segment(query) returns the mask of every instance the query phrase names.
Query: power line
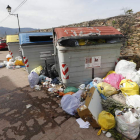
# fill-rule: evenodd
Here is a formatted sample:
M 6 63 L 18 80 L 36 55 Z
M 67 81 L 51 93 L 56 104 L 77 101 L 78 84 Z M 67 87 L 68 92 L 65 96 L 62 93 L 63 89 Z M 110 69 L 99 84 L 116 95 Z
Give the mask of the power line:
M 5 21 L 10 15 L 9 15 L 1 21 L 0 22 L 1 23 Z
M 12 11 L 12 14 L 16 11 L 23 5 L 24 5 L 27 0 L 25 0 L 19 4 L 19 6 Z M 1 21 L 0 22 L 1 23 L 5 21 L 10 15 L 9 15 Z
M 27 0 L 24 0 L 16 9 L 12 11 L 12 14 L 16 11 L 22 6 L 26 3 L 24 2 L 27 2 Z

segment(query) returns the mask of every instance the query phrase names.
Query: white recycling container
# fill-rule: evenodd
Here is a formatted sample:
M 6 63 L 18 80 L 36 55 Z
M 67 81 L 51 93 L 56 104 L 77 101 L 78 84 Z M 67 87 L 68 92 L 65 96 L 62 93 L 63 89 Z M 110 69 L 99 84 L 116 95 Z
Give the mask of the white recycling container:
M 122 39 L 123 35 L 118 31 L 114 28 L 110 26 L 103 26 L 99 27 L 75 27 L 55 28 L 53 29 L 54 47 L 55 65 L 61 79 L 62 79 L 63 83 L 69 86 L 77 86 L 77 87 L 81 84 L 86 84 L 91 81 L 94 77 L 98 77 L 102 78 L 106 75 L 108 71 L 113 70 L 115 67 L 115 63 L 119 57 L 120 55 L 120 49 L 122 45 Z M 87 45 L 87 39 L 89 42 L 89 40 L 93 42 L 91 45 Z

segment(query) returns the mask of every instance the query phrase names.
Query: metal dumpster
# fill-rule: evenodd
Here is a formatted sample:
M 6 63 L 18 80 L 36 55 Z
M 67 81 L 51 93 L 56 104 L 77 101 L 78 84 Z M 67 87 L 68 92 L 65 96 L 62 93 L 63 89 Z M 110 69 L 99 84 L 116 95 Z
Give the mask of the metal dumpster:
M 109 26 L 103 26 L 99 27 L 82 27 L 74 28 L 76 27 L 55 28 L 53 29 L 54 47 L 54 51 L 56 70 L 58 71 L 59 75 L 62 80 L 64 84 L 71 86 L 78 86 L 83 83 L 87 84 L 90 81 L 95 77 L 99 77 L 103 78 L 107 73 L 108 71 L 113 70 L 115 66 L 115 62 L 120 55 L 120 50 L 122 43 L 122 39 L 123 35 L 118 31 L 114 28 Z M 87 44 L 90 40 L 92 43 Z M 83 41 L 81 44 L 81 40 Z
M 52 35 L 54 35 L 50 32 L 43 33 L 39 32 L 41 33 L 20 33 L 19 35 L 20 45 L 22 52 L 23 57 L 27 72 L 29 73 L 35 68 L 41 65 L 41 66 L 45 66 L 45 62 L 44 59 L 47 59 L 47 63 L 53 63 L 54 65 L 54 56 L 52 56 L 54 50 L 53 45 L 53 40 Z
M 6 41 L 8 45 L 9 54 L 12 55 L 12 56 L 15 60 L 15 57 L 20 56 L 19 47 L 20 47 L 19 42 L 19 36 L 17 35 L 7 35 L 6 37 Z

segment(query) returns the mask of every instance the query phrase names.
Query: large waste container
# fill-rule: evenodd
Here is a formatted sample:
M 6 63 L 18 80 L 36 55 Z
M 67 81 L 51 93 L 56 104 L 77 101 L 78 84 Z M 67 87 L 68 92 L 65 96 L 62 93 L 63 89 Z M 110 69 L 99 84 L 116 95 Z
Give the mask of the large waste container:
M 29 73 L 35 68 L 41 65 L 41 66 L 45 66 L 45 62 L 44 59 L 47 59 L 47 63 L 53 63 L 54 65 L 54 56 L 52 56 L 54 50 L 53 45 L 53 40 L 52 35 L 54 35 L 50 32 L 42 32 L 38 33 L 20 33 L 19 35 L 20 45 L 22 52 L 23 57 L 27 72 Z
M 63 82 L 65 84 L 69 86 L 78 86 L 83 83 L 87 83 L 93 79 L 95 77 L 99 77 L 103 78 L 107 73 L 108 71 L 113 70 L 115 66 L 115 62 L 120 55 L 120 50 L 122 43 L 122 39 L 123 35 L 118 31 L 114 28 L 109 26 L 103 26 L 99 27 L 82 27 L 74 28 L 76 27 L 55 28 L 53 29 L 54 39 L 54 51 L 56 70 L 58 71 L 59 75 Z
M 9 55 L 10 53 L 15 60 L 15 57 L 20 56 L 19 46 L 20 48 L 19 41 L 19 36 L 17 35 L 7 35 L 6 37 L 6 41 L 8 45 Z

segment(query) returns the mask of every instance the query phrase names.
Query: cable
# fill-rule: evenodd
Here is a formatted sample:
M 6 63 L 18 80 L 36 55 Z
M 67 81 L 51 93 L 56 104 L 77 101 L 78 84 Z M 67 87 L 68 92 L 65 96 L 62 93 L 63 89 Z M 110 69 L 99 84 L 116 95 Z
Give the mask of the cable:
M 23 5 L 24 5 L 25 2 L 27 2 L 27 0 L 23 0 L 25 1 L 21 2 L 19 6 L 13 10 L 12 14 L 16 11 Z M 0 22 L 1 23 L 5 21 L 10 15 L 9 15 L 1 21 Z
M 9 15 L 1 21 L 0 22 L 1 23 L 5 21 L 10 15 Z
M 26 3 L 24 2 L 27 2 L 27 0 L 25 0 L 14 10 L 13 10 L 12 14 L 16 11 L 22 6 Z

